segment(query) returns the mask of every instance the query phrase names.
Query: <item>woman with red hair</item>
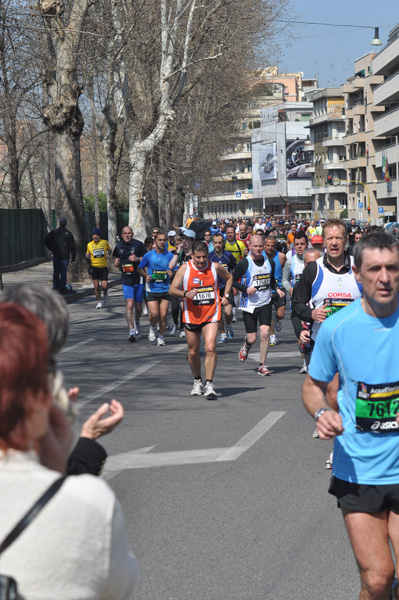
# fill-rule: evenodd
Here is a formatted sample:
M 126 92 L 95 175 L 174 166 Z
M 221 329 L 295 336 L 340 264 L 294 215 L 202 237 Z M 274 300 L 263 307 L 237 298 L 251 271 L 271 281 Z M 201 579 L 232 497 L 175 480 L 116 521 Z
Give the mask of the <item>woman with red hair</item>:
M 127 600 L 131 598 L 137 575 L 136 563 L 129 551 L 121 510 L 112 490 L 102 481 L 91 475 L 70 476 L 54 496 L 10 547 L 0 556 L 0 574 L 12 577 L 17 581 L 19 594 L 28 600 L 63 600 L 69 598 L 84 600 Z M 1 542 L 42 494 L 61 475 L 56 471 L 49 470 L 44 465 L 51 461 L 39 443 L 48 433 L 52 400 L 48 383 L 48 346 L 45 326 L 37 317 L 21 306 L 6 303 L 0 305 L 0 539 Z

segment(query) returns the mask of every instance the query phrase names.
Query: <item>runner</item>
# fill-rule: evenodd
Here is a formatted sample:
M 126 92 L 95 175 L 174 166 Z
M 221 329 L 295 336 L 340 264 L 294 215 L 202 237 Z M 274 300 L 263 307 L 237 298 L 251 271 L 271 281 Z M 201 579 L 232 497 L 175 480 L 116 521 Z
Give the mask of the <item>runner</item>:
M 399 337 L 399 249 L 398 242 L 386 233 L 370 233 L 356 245 L 354 253 L 355 263 L 353 268 L 357 281 L 363 288 L 363 299 L 358 299 L 342 310 L 328 318 L 318 334 L 309 369 L 303 388 L 303 399 L 306 409 L 316 420 L 319 437 L 324 440 L 334 439 L 333 469 L 329 492 L 337 498 L 359 570 L 361 587 L 359 600 L 386 600 L 398 597 L 397 584 L 390 595 L 395 569 L 391 546 L 397 563 L 399 555 L 399 448 L 398 440 L 399 424 L 399 364 L 397 358 L 397 341 Z M 334 377 L 339 372 L 339 389 L 338 394 L 339 414 L 331 409 L 325 400 L 326 386 Z
M 214 250 L 209 253 L 209 261 L 220 264 L 231 273 L 232 273 L 236 266 L 236 261 L 233 255 L 224 249 L 224 240 L 222 234 L 215 234 L 213 240 Z M 233 339 L 234 333 L 231 324 L 233 315 L 232 310 L 234 299 L 233 293 L 231 290 L 228 300 L 228 304 L 223 307 L 226 323 L 227 335 L 224 329 L 223 315 L 220 320 L 219 325 L 220 338 L 218 343 L 221 344 L 226 343 L 228 339 Z M 220 298 L 225 296 L 225 287 L 226 283 L 225 279 L 219 277 L 218 280 Z
M 208 258 L 208 251 L 206 243 L 198 241 L 193 244 L 192 259 L 180 267 L 173 280 L 170 290 L 171 295 L 183 299 L 183 319 L 189 351 L 188 359 L 194 378 L 194 382 L 191 395 L 198 396 L 203 393 L 208 400 L 217 400 L 213 380 L 217 362 L 216 341 L 218 326 L 221 316 L 221 305 L 227 306 L 233 278 L 231 274 L 218 263 L 212 263 Z M 205 362 L 205 372 L 206 382 L 204 388 L 201 377 L 200 346 L 201 332 L 204 338 L 206 355 Z M 220 299 L 218 287 L 218 276 L 226 280 L 225 295 Z
M 174 255 L 166 249 L 167 239 L 165 233 L 159 232 L 155 234 L 155 248 L 143 256 L 138 268 L 139 275 L 142 275 L 146 282 L 146 296 L 149 313 L 150 327 L 148 338 L 150 342 L 157 341 L 157 346 L 165 346 L 164 332 L 166 328 L 168 311 L 170 299 L 169 290 L 172 271 L 176 264 L 178 259 L 177 255 Z M 159 330 L 158 339 L 156 336 L 156 328 L 159 324 Z
M 274 346 L 277 344 L 277 340 L 274 331 L 280 332 L 282 328 L 282 321 L 285 315 L 286 297 L 282 284 L 283 269 L 287 259 L 285 254 L 276 250 L 277 241 L 275 236 L 268 236 L 265 241 L 263 256 L 274 262 L 275 268 L 275 277 L 280 289 L 284 292 L 284 296 L 280 297 L 276 292 L 272 291 L 272 305 L 275 309 L 275 317 L 272 319 L 270 329 L 270 345 Z
M 147 249 L 143 243 L 138 240 L 133 239 L 134 232 L 130 226 L 127 226 L 122 229 L 121 236 L 121 240 L 117 242 L 113 253 L 115 266 L 119 266 L 121 270 L 121 277 L 123 293 L 126 305 L 126 318 L 129 329 L 128 342 L 136 342 L 136 338 L 140 333 L 140 319 L 142 312 L 142 305 L 144 293 L 144 282 L 136 270 L 142 257 L 147 253 Z
M 252 232 L 252 231 L 248 234 L 246 222 L 242 221 L 239 226 L 239 234 L 237 240 L 243 242 L 245 246 L 248 253 L 249 250 L 249 243 L 251 238 Z
M 229 224 L 226 228 L 225 250 L 232 253 L 237 263 L 245 257 L 247 253 L 246 247 L 244 243 L 236 238 L 235 226 Z M 238 292 L 235 288 L 233 291 L 234 297 L 233 313 L 233 317 L 232 322 L 237 322 L 236 314 L 239 303 L 239 297 Z
M 103 304 L 108 302 L 108 259 L 111 254 L 111 248 L 107 240 L 101 239 L 101 230 L 96 227 L 92 229 L 92 241 L 87 244 L 87 251 L 85 255 L 86 259 L 90 261 L 89 274 L 91 275 L 93 283 L 95 295 L 97 302 L 96 309 L 102 308 Z M 101 299 L 101 290 L 103 291 L 103 302 Z M 101 288 L 99 283 L 101 280 Z
M 177 269 L 183 264 L 189 261 L 192 256 L 192 247 L 195 240 L 195 232 L 192 230 L 183 228 L 181 235 L 181 242 L 177 249 L 178 258 Z M 174 323 L 177 325 L 176 317 L 180 314 L 180 327 L 179 338 L 185 338 L 185 330 L 183 327 L 182 314 L 183 302 L 177 297 L 172 295 L 171 297 L 172 315 Z M 172 332 L 176 334 L 176 331 Z
M 272 290 L 275 290 L 280 297 L 284 297 L 284 293 L 279 287 L 274 275 L 275 265 L 262 255 L 263 249 L 263 236 L 255 233 L 250 240 L 250 254 L 246 258 L 239 262 L 233 273 L 234 280 L 233 285 L 242 292 L 240 308 L 243 312 L 243 316 L 246 334 L 244 343 L 239 353 L 239 360 L 245 361 L 252 346 L 256 342 L 258 322 L 260 335 L 260 363 L 257 374 L 264 376 L 271 374 L 265 363 L 269 344 L 269 332 L 272 314 L 272 306 L 271 302 Z
M 289 294 L 291 299 L 292 297 L 294 286 L 300 279 L 304 268 L 304 254 L 308 245 L 308 239 L 304 231 L 295 232 L 293 246 L 290 256 L 287 255 L 287 261 L 284 267 L 283 274 L 283 287 Z M 300 348 L 301 343 L 298 339 L 298 346 L 303 360 L 303 364 L 299 372 L 301 374 L 307 374 L 307 366 L 305 357 Z M 301 327 L 301 321 L 297 316 L 292 314 L 291 319 L 295 330 Z

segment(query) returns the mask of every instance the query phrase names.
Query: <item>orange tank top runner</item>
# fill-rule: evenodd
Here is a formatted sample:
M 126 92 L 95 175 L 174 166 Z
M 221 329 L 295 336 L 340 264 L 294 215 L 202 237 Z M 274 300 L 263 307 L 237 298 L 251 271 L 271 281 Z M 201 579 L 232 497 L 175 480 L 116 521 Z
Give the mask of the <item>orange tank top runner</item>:
M 194 299 L 184 298 L 183 303 L 183 323 L 198 324 L 216 322 L 220 321 L 221 317 L 221 306 L 218 285 L 218 279 L 213 262 L 209 261 L 207 267 L 203 270 L 197 270 L 193 265 L 192 261 L 188 261 L 185 273 L 183 279 L 183 291 L 196 289 L 197 293 Z

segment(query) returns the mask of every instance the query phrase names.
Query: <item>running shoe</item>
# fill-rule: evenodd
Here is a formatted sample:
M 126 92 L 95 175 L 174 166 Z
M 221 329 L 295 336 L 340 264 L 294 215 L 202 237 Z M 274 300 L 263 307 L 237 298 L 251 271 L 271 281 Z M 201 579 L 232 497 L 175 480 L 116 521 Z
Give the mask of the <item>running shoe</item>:
M 184 338 L 185 337 L 185 333 L 184 329 L 181 329 L 179 335 L 180 338 Z
M 204 394 L 207 400 L 217 400 L 217 396 L 212 382 L 207 381 L 204 387 Z
M 332 469 L 333 457 L 333 452 L 331 452 L 327 460 L 326 459 L 325 468 L 328 469 Z
M 223 344 L 227 343 L 227 335 L 224 333 L 222 333 L 218 342 L 218 344 Z
M 148 335 L 148 339 L 150 342 L 154 342 L 156 339 L 156 335 L 154 330 L 150 325 L 150 329 Z
M 104 303 L 108 303 L 109 299 L 108 293 L 104 293 L 103 297 L 103 301 Z
M 282 324 L 280 320 L 276 320 L 275 323 L 275 324 L 274 328 L 276 332 L 280 332 L 282 329 Z
M 269 376 L 271 375 L 270 371 L 269 371 L 267 366 L 263 365 L 260 365 L 258 369 L 258 374 L 262 376 Z
M 202 380 L 196 380 L 195 378 L 193 385 L 193 387 L 191 391 L 191 396 L 201 396 L 203 392 L 202 384 Z
M 161 346 L 165 346 L 166 344 L 164 338 L 164 336 L 158 335 L 157 341 L 157 345 L 158 347 Z
M 131 342 L 136 342 L 135 331 L 134 329 L 131 329 L 129 333 L 128 341 Z
M 173 324 L 172 325 L 170 328 L 170 329 L 169 333 L 171 337 L 175 336 L 177 328 L 177 325 Z
M 141 329 L 140 324 L 136 324 L 134 331 L 136 336 L 139 336 L 141 332 Z
M 232 319 L 232 323 L 237 323 L 237 317 L 234 315 Z
M 232 327 L 231 326 L 227 326 L 227 339 L 230 340 L 234 338 L 234 332 Z
M 277 344 L 276 336 L 274 335 L 270 335 L 269 342 L 271 347 L 272 346 L 276 346 Z
M 318 434 L 317 430 L 315 430 L 312 435 L 313 438 L 315 439 L 319 438 L 319 434 Z
M 99 301 L 96 306 L 96 309 L 101 309 L 103 306 L 103 302 L 101 301 Z
M 303 364 L 303 365 L 300 370 L 299 373 L 300 374 L 306 374 L 308 373 L 308 369 L 306 365 L 307 364 Z
M 249 350 L 246 346 L 245 341 L 239 352 L 239 354 L 238 356 L 240 361 L 244 361 L 246 360 L 248 356 Z

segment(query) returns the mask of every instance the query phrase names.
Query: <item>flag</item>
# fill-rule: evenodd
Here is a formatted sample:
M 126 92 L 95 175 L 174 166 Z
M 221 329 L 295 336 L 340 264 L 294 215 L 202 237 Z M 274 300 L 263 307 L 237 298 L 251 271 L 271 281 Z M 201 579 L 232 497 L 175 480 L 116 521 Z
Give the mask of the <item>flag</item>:
M 389 172 L 389 167 L 388 160 L 385 154 L 385 152 L 382 157 L 382 169 L 384 178 L 387 183 L 387 191 L 390 192 L 392 191 L 392 184 Z

